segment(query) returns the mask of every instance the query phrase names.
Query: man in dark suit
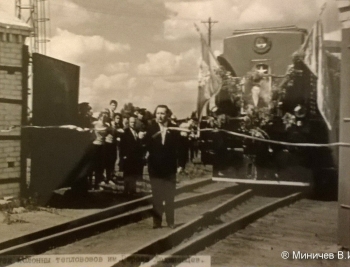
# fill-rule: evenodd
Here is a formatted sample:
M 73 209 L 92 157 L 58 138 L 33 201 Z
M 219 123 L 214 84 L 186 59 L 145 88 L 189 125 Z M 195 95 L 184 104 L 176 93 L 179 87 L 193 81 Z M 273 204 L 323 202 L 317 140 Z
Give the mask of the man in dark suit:
M 169 129 L 169 127 L 177 127 L 170 122 L 171 111 L 166 105 L 158 105 L 155 111 L 155 120 L 149 127 L 146 136 L 147 149 L 149 153 L 148 162 L 148 169 L 150 177 L 153 199 L 153 228 L 161 228 L 163 210 L 165 212 L 167 225 L 171 228 L 174 228 L 174 202 L 176 187 L 176 178 L 178 154 L 179 140 L 180 135 L 178 131 Z M 163 206 L 163 202 L 165 202 L 165 206 Z
M 261 89 L 260 85 L 253 85 L 253 86 L 251 89 L 251 94 L 249 94 L 245 102 L 245 105 L 248 106 L 252 106 L 259 109 L 268 107 L 268 103 L 260 96 Z
M 136 117 L 132 115 L 129 119 L 129 126 L 124 132 L 121 137 L 120 144 L 120 161 L 119 165 L 122 172 L 123 170 L 124 184 L 124 194 L 131 195 L 136 193 L 136 180 L 142 180 L 144 161 L 144 150 L 141 139 L 143 135 L 135 130 L 135 125 Z

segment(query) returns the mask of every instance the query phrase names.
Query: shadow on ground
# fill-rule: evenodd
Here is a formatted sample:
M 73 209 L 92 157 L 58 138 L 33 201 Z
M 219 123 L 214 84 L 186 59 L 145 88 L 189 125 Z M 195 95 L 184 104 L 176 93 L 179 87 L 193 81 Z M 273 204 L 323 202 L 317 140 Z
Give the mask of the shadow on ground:
M 127 195 L 123 194 L 123 181 L 119 179 L 115 180 L 116 185 L 111 187 L 105 186 L 103 191 L 93 191 L 86 192 L 77 190 L 63 189 L 56 190 L 55 192 L 47 196 L 42 196 L 39 200 L 40 205 L 63 209 L 101 209 L 127 202 L 151 194 L 151 187 L 149 181 L 146 176 L 148 175 L 144 173 L 145 178 L 142 180 L 137 182 L 137 193 L 133 195 Z M 185 172 L 178 174 L 178 179 L 179 181 L 191 179 L 197 177 L 210 177 L 212 171 L 212 167 L 202 165 L 199 161 L 195 163 L 189 162 L 186 167 Z

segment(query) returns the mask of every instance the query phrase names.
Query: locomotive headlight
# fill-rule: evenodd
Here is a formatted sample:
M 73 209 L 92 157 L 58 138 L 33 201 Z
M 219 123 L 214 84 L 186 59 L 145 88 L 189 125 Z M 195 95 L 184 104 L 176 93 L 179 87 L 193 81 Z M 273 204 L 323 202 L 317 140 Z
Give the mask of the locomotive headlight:
M 256 48 L 261 49 L 265 48 L 267 46 L 267 42 L 266 38 L 262 37 L 258 37 L 256 40 L 255 44 Z
M 262 36 L 258 36 L 254 41 L 254 51 L 259 54 L 263 54 L 268 52 L 271 48 L 272 44 L 270 39 L 268 37 Z

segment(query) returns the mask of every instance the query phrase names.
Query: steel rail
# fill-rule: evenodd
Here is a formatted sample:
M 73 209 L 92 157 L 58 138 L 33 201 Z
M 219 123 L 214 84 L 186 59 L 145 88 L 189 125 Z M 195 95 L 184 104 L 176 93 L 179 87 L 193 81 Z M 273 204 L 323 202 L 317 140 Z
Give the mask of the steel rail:
M 190 241 L 179 246 L 174 248 L 167 252 L 167 256 L 163 258 L 170 258 L 175 256 L 186 255 L 193 255 L 204 249 L 209 246 L 215 244 L 219 240 L 226 238 L 227 236 L 239 230 L 244 228 L 248 225 L 267 214 L 280 208 L 291 204 L 302 198 L 303 194 L 298 192 L 277 200 L 271 203 L 267 204 L 248 213 L 230 222 L 225 223 L 222 225 L 210 231 L 210 232 L 197 237 Z M 160 267 L 161 263 L 158 262 L 152 265 L 148 265 L 151 267 Z
M 23 243 L 0 250 L 0 255 L 36 255 L 44 252 L 56 247 L 62 246 L 99 233 L 131 223 L 136 222 L 151 216 L 152 207 L 149 204 L 149 206 L 114 216 L 102 219 L 70 229 L 62 231 Z M 175 207 L 177 208 L 199 202 L 224 194 L 237 193 L 240 189 L 240 185 L 234 185 L 232 186 L 200 194 L 199 195 L 182 198 L 175 201 Z
M 148 256 L 160 254 L 165 251 L 169 250 L 174 246 L 179 245 L 182 241 L 191 236 L 199 229 L 202 227 L 205 227 L 213 223 L 216 218 L 221 215 L 253 196 L 253 191 L 249 189 L 231 198 L 223 203 L 216 206 L 210 210 L 181 226 L 173 231 L 168 233 L 161 237 L 151 241 L 133 251 L 121 261 L 111 266 L 116 267 L 127 266 L 127 263 L 131 261 L 133 262 L 137 261 L 138 255 L 148 255 Z M 132 258 L 136 257 L 135 260 Z
M 192 236 L 198 229 L 208 226 L 214 222 L 217 217 L 231 209 L 236 205 L 252 196 L 252 190 L 247 190 L 222 204 L 194 219 L 172 232 L 167 234 L 160 238 L 154 240 L 130 253 L 129 255 L 122 260 L 111 266 L 116 267 L 126 266 L 127 262 L 137 262 L 137 258 L 141 255 L 142 256 L 158 255 L 165 252 L 168 254 L 162 258 L 166 260 L 177 256 L 192 255 L 217 242 L 217 241 L 226 237 L 230 234 L 239 230 L 245 227 L 254 221 L 279 208 L 290 204 L 296 201 L 302 197 L 303 193 L 295 193 L 272 202 L 254 210 L 230 222 L 225 223 L 218 227 L 203 235 L 196 237 L 191 241 L 182 244 L 180 243 Z M 164 262 L 156 262 L 154 263 L 148 263 L 148 266 L 163 266 Z
M 63 223 L 34 232 L 15 238 L 1 242 L 0 243 L 0 256 L 2 250 L 25 243 L 40 239 L 45 237 L 69 230 L 79 227 L 108 218 L 127 212 L 136 208 L 150 204 L 152 196 L 149 195 L 144 197 L 109 207 L 95 213 L 85 216 Z M 191 191 L 195 189 L 209 184 L 213 182 L 211 178 L 203 179 L 203 180 L 186 185 L 180 187 L 175 190 L 177 195 L 182 193 Z

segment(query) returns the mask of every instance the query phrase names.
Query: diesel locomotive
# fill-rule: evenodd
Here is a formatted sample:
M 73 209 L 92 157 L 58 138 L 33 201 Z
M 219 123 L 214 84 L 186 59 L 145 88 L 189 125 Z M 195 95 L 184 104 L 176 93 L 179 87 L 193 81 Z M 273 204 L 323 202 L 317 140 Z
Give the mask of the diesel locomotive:
M 317 85 L 317 77 L 304 62 L 304 52 L 300 49 L 308 35 L 307 30 L 292 26 L 257 29 L 237 30 L 230 36 L 224 39 L 223 52 L 217 59 L 224 71 L 222 88 L 215 98 L 215 109 L 211 110 L 211 115 L 201 121 L 201 128 L 215 127 L 217 131 L 202 131 L 200 138 L 202 160 L 204 164 L 213 164 L 213 178 L 217 180 L 239 181 L 249 183 L 281 183 L 297 185 L 313 185 L 317 191 L 336 189 L 337 177 L 337 160 L 338 152 L 336 147 L 323 145 L 338 142 L 338 115 L 340 59 L 330 53 L 326 53 L 331 96 L 326 96 L 332 98 L 334 119 L 330 129 L 319 110 L 317 103 L 318 94 Z

